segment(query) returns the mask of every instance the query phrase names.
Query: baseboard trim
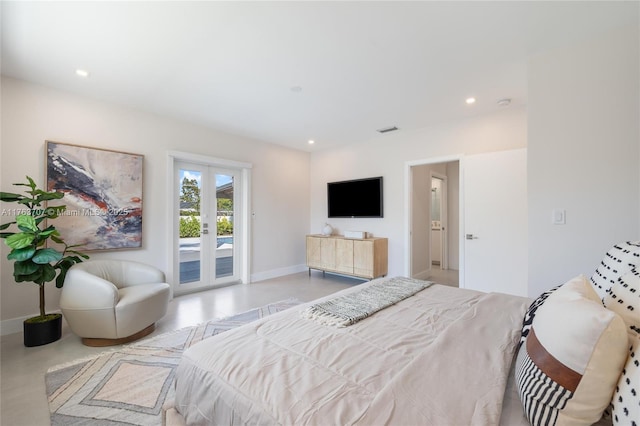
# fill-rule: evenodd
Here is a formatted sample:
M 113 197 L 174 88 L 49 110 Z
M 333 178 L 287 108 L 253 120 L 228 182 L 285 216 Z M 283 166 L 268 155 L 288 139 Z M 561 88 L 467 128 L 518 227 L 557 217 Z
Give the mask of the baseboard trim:
M 293 274 L 307 271 L 308 269 L 306 265 L 302 264 L 303 265 L 296 265 L 288 267 L 280 268 L 262 272 L 256 273 L 251 275 L 251 282 L 257 282 L 265 280 Z
M 34 314 L 0 321 L 0 336 L 10 335 L 8 334 L 23 333 L 23 323 L 25 320 L 39 315 L 38 313 L 34 313 Z M 47 314 L 61 313 L 60 309 L 53 311 L 48 311 Z

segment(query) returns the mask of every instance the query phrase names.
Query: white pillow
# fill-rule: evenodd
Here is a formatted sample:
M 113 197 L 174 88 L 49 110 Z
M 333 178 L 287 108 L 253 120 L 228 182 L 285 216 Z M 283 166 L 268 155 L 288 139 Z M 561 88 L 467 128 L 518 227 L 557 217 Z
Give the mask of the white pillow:
M 640 267 L 640 241 L 634 242 L 627 242 L 616 244 L 608 251 L 590 279 L 593 287 L 601 300 L 605 297 L 606 292 L 615 284 L 619 277 L 625 274 L 631 269 L 635 267 Z
M 640 425 L 640 335 L 637 335 L 631 339 L 629 356 L 623 370 L 617 385 L 612 401 L 612 416 L 614 424 L 625 425 Z
M 526 415 L 532 425 L 559 425 L 563 424 L 582 425 L 591 425 L 600 419 L 606 407 L 610 404 L 615 387 L 628 354 L 628 340 L 625 324 L 618 314 L 605 308 L 586 277 L 580 276 L 569 281 L 552 293 L 538 309 L 534 318 L 531 330 L 519 352 L 516 368 L 516 380 Z
M 629 355 L 618 383 L 612 401 L 612 415 L 614 424 L 627 425 L 640 425 L 640 291 L 640 273 L 637 268 L 633 269 L 619 278 L 607 292 L 603 300 L 605 307 L 618 313 L 626 324 L 630 342 L 629 347 Z
M 604 296 L 603 301 L 604 306 L 609 309 L 614 311 L 620 315 L 628 327 L 628 332 L 634 335 L 640 334 L 640 273 L 638 269 L 634 268 L 619 278 L 611 287 Z

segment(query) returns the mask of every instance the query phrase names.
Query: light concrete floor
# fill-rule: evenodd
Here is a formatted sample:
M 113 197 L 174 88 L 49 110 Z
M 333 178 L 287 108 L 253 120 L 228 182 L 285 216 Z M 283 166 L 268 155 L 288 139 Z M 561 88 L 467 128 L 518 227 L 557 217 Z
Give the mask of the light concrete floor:
M 428 280 L 433 281 L 437 283 L 455 287 L 459 287 L 459 271 L 451 269 L 442 269 L 437 265 L 433 265 Z
M 48 405 L 45 392 L 44 375 L 49 368 L 102 352 L 109 348 L 93 348 L 82 345 L 80 338 L 73 334 L 64 323 L 61 340 L 44 346 L 24 348 L 22 332 L 0 337 L 1 368 L 0 379 L 1 384 L 0 399 L 0 426 L 38 426 L 50 424 Z M 313 270 L 310 277 L 306 272 L 259 282 L 248 285 L 236 285 L 177 297 L 170 302 L 167 315 L 156 324 L 156 329 L 151 336 L 200 323 L 215 318 L 222 318 L 270 303 L 293 297 L 306 302 L 358 284 L 364 281 L 328 274 L 324 275 Z

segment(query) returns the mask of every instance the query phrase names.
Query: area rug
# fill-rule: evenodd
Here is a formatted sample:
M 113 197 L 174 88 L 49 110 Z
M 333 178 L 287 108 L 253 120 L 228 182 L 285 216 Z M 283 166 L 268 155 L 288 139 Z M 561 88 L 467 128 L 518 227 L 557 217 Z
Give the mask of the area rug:
M 165 401 L 174 396 L 174 373 L 184 350 L 201 340 L 302 303 L 296 299 L 288 299 L 226 318 L 214 320 L 198 325 L 159 335 L 140 342 L 49 369 L 45 377 L 46 389 L 51 415 L 51 425 L 89 425 L 94 426 L 137 425 L 160 425 L 162 421 L 162 407 Z

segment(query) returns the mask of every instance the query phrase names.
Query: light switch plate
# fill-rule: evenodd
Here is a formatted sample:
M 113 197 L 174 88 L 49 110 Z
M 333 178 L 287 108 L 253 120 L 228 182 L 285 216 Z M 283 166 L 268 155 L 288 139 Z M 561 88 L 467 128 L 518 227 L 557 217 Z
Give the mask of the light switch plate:
M 563 209 L 555 209 L 553 210 L 552 219 L 552 223 L 555 225 L 562 225 L 566 224 L 566 211 Z

